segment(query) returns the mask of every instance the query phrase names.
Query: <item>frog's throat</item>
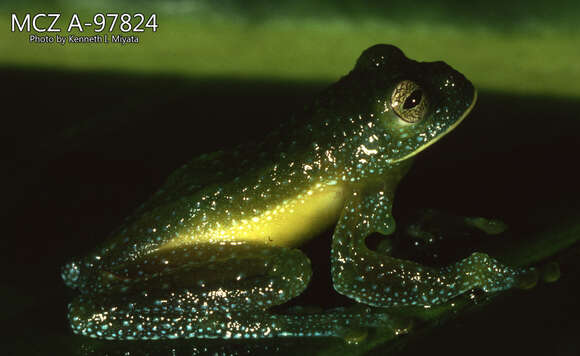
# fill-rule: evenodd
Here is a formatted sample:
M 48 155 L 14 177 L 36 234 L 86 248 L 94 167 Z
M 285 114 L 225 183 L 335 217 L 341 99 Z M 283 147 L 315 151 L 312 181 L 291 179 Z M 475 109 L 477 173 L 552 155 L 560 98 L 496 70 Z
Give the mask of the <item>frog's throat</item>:
M 446 130 L 429 142 L 423 146 L 407 155 L 401 158 L 392 161 L 389 163 L 396 163 L 410 158 L 416 155 L 435 143 L 458 126 L 472 110 L 476 103 L 478 94 L 476 89 L 474 89 L 474 96 L 472 102 L 459 119 L 454 123 Z

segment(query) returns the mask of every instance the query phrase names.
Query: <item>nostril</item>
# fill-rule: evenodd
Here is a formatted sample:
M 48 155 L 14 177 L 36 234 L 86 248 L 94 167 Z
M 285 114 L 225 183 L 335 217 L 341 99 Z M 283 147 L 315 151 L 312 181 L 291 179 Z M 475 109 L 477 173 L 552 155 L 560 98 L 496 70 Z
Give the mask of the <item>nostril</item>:
M 80 272 L 80 268 L 78 262 L 72 262 L 65 264 L 62 268 L 61 272 L 61 276 L 65 284 L 66 285 L 71 288 L 78 288 L 79 284 Z

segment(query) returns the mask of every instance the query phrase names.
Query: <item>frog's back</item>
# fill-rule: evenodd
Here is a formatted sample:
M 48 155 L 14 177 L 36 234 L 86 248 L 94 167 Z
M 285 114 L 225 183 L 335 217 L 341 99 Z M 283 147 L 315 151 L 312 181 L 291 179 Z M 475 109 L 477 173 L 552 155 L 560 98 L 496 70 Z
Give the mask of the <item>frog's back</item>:
M 240 181 L 244 175 L 261 167 L 266 168 L 274 163 L 275 157 L 274 144 L 272 139 L 260 143 L 252 142 L 241 144 L 229 150 L 221 150 L 209 153 L 205 153 L 195 157 L 170 174 L 162 186 L 144 203 L 134 212 L 131 218 L 136 217 L 163 205 L 170 204 L 186 196 L 191 197 L 196 195 L 203 191 L 212 191 L 229 184 L 234 181 Z M 275 131 L 271 136 L 277 136 L 279 132 Z

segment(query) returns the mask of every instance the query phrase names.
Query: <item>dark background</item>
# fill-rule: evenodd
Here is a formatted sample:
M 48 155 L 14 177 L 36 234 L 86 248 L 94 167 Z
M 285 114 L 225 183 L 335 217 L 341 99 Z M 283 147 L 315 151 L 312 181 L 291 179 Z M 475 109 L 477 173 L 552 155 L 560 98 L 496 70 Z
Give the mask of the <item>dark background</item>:
M 261 136 L 314 95 L 324 83 L 295 83 L 185 80 L 178 77 L 135 76 L 116 73 L 17 70 L 13 68 L 1 73 L 14 90 L 5 97 L 14 120 L 5 123 L 4 130 L 13 134 L 5 140 L 13 150 L 3 167 L 7 180 L 3 211 L 8 228 L 5 232 L 3 266 L 5 273 L 4 320 L 12 326 L 8 334 L 15 343 L 9 351 L 25 354 L 65 354 L 84 342 L 83 338 L 71 336 L 65 316 L 66 302 L 71 296 L 60 281 L 58 268 L 70 257 L 84 254 L 97 244 L 158 186 L 170 172 L 195 155 Z M 514 240 L 524 240 L 530 235 L 576 220 L 579 204 L 578 174 L 574 168 L 578 151 L 576 101 L 543 97 L 528 97 L 500 95 L 483 91 L 478 104 L 468 119 L 453 133 L 419 157 L 414 168 L 401 185 L 396 202 L 395 217 L 402 218 L 421 208 L 430 207 L 465 215 L 499 217 L 510 225 Z M 564 266 L 562 281 L 526 292 L 515 292 L 482 312 L 471 314 L 435 329 L 417 344 L 411 343 L 402 353 L 428 352 L 481 355 L 493 352 L 568 355 L 576 352 L 578 278 L 575 273 L 578 266 Z M 343 301 L 331 288 L 328 276 L 329 237 L 321 237 L 313 255 L 326 257 L 313 261 L 317 282 L 301 301 L 322 306 L 340 305 Z M 33 105 L 21 93 L 31 87 L 44 87 L 47 94 L 37 97 Z M 49 94 L 67 91 L 65 116 L 62 107 L 52 104 L 60 99 Z M 540 125 L 548 118 L 555 125 Z M 92 105 L 95 100 L 109 105 Z M 76 90 L 80 82 L 86 89 Z

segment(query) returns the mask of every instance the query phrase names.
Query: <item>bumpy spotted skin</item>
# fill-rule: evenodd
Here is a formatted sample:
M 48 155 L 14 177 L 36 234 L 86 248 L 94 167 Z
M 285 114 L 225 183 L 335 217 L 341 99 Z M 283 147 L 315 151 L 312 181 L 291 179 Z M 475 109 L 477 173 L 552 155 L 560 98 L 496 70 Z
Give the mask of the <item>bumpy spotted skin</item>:
M 236 246 L 231 245 L 224 248 L 226 254 L 233 257 L 226 260 L 210 262 L 202 266 L 198 265 L 181 267 L 179 272 L 169 276 L 158 276 L 159 281 L 148 280 L 140 286 L 144 291 L 140 293 L 126 293 L 118 295 L 102 294 L 98 297 L 81 295 L 69 306 L 69 316 L 74 332 L 88 336 L 109 339 L 148 339 L 152 340 L 168 338 L 249 338 L 285 336 L 333 336 L 346 334 L 349 325 L 375 325 L 384 327 L 394 325 L 390 317 L 383 314 L 372 315 L 364 312 L 354 315 L 336 311 L 315 315 L 273 315 L 266 312 L 266 308 L 283 303 L 300 294 L 307 284 L 311 273 L 309 260 L 298 250 L 281 247 L 252 246 L 248 245 Z M 212 255 L 214 251 L 199 249 L 195 252 Z M 158 288 L 163 283 L 170 284 L 172 292 L 166 292 L 169 286 Z
M 282 247 L 272 247 L 244 244 L 221 246 L 219 255 L 214 249 L 196 245 L 194 254 L 198 263 L 187 263 L 174 270 L 169 270 L 140 279 L 135 277 L 131 285 L 140 289 L 140 293 L 129 293 L 128 284 L 123 284 L 124 293 L 110 293 L 115 288 L 109 274 L 102 274 L 90 283 L 96 288 L 90 296 L 82 294 L 69 305 L 69 317 L 73 331 L 82 335 L 104 339 L 151 340 L 181 338 L 257 338 L 287 336 L 301 337 L 332 336 L 344 337 L 353 329 L 372 327 L 386 328 L 394 333 L 399 332 L 402 321 L 383 312 L 373 313 L 366 312 L 348 313 L 344 311 L 330 311 L 322 314 L 308 315 L 293 314 L 287 315 L 276 315 L 267 313 L 268 308 L 285 302 L 300 294 L 307 285 L 311 275 L 310 262 L 299 250 Z M 183 260 L 183 255 L 191 252 L 173 250 L 168 258 Z M 148 259 L 145 266 L 158 261 Z M 143 272 L 144 268 L 140 268 L 136 273 Z M 105 286 L 107 290 L 98 292 Z
M 479 252 L 447 268 L 436 269 L 369 250 L 363 240 L 373 232 L 389 235 L 396 229 L 391 210 L 396 187 L 411 165 L 413 156 L 435 142 L 459 124 L 475 104 L 476 93 L 469 80 L 443 62 L 421 63 L 407 58 L 394 46 L 378 45 L 364 51 L 351 72 L 321 94 L 302 115 L 285 123 L 262 142 L 198 157 L 172 175 L 164 186 L 100 247 L 86 257 L 67 264 L 62 271 L 63 281 L 81 294 L 69 305 L 69 317 L 74 333 L 105 339 L 231 338 L 256 338 L 280 336 L 336 336 L 352 339 L 357 330 L 378 326 L 397 334 L 399 322 L 389 315 L 388 309 L 368 311 L 333 311 L 317 314 L 273 315 L 268 309 L 292 299 L 306 288 L 311 275 L 310 261 L 296 248 L 337 222 L 332 244 L 331 265 L 335 290 L 369 306 L 431 305 L 443 302 L 472 288 L 494 291 L 510 288 L 519 283 L 527 271 L 512 269 Z

